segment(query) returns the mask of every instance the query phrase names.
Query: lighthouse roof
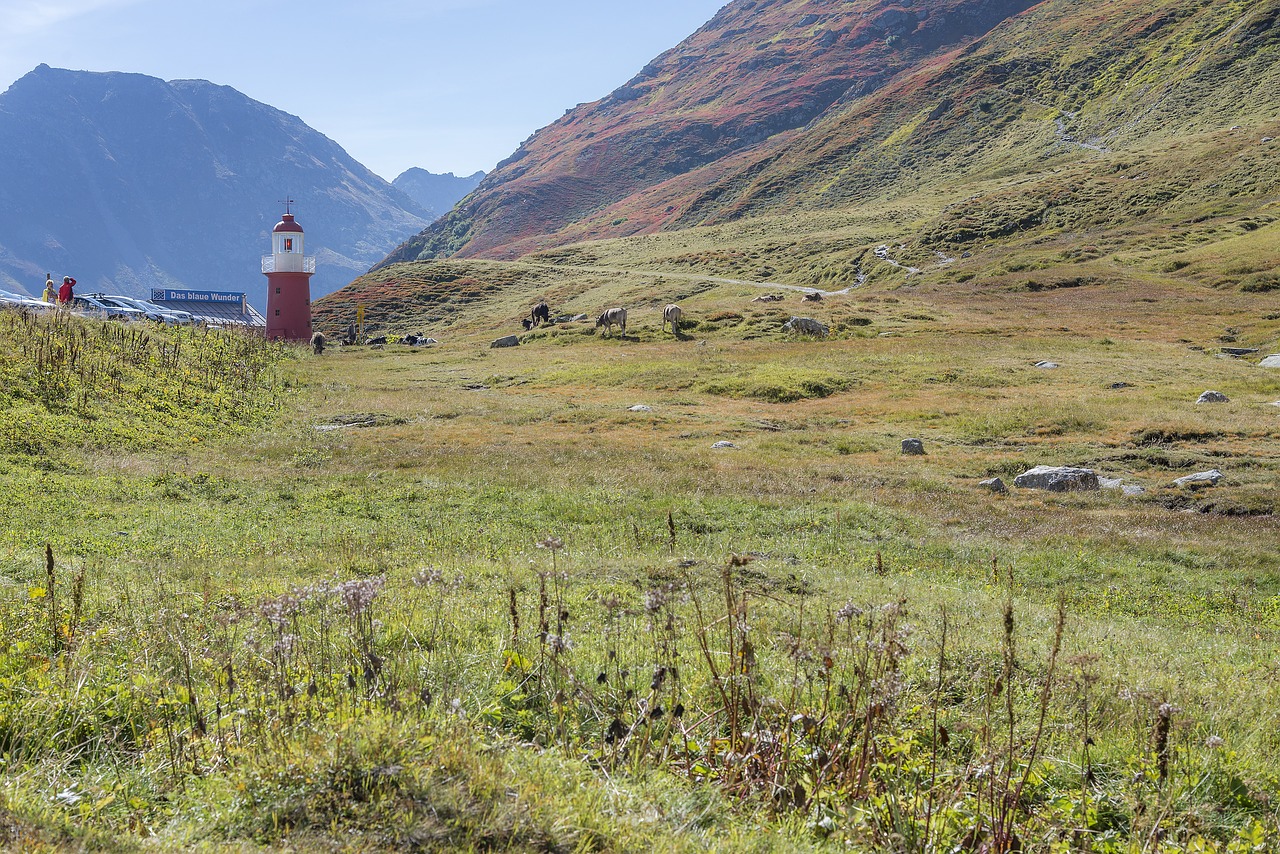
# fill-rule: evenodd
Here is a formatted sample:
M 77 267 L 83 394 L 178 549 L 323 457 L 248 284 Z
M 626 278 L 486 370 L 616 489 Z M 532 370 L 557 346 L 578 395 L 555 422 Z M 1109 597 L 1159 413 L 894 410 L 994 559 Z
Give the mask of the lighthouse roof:
M 273 228 L 273 233 L 289 232 L 294 233 L 303 233 L 302 227 L 295 222 L 294 217 L 291 213 L 287 213 L 282 216 L 282 220 Z

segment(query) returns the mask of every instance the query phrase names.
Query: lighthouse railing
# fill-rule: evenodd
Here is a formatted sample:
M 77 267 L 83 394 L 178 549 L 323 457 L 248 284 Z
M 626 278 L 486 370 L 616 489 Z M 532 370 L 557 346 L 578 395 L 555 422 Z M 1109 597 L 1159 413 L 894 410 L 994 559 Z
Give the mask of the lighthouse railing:
M 276 256 L 272 255 L 262 256 L 261 270 L 264 274 L 278 272 L 299 272 L 314 274 L 316 269 L 316 256 L 303 256 L 298 264 L 298 256 L 285 255 L 281 257 L 287 260 L 288 264 L 283 264 L 277 270 Z

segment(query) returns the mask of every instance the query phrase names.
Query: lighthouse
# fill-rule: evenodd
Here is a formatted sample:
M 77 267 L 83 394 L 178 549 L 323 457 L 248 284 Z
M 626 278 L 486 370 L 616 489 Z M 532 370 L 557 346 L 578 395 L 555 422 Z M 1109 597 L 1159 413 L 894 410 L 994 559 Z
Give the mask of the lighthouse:
M 304 233 L 289 209 L 290 202 L 286 202 L 286 211 L 272 232 L 272 254 L 262 258 L 262 271 L 268 279 L 268 289 L 266 319 L 268 339 L 307 340 L 312 337 L 312 328 L 309 281 L 315 270 L 315 257 L 304 255 Z

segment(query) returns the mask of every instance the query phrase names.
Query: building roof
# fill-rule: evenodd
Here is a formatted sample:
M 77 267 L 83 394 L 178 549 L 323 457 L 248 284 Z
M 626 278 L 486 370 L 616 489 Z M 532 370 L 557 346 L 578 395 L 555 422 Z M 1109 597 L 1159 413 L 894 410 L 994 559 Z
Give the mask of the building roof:
M 266 318 L 249 304 L 245 294 L 241 292 L 202 291 L 166 288 L 154 288 L 151 293 L 151 300 L 160 306 L 190 313 L 197 321 L 212 325 L 226 325 L 230 324 L 266 328 Z
M 282 216 L 282 221 L 277 224 L 273 229 L 273 233 L 291 232 L 292 233 L 303 233 L 302 227 L 296 223 L 292 214 L 287 213 Z
M 211 325 L 239 325 L 265 328 L 267 319 L 251 305 L 246 304 L 242 313 L 240 305 L 221 304 L 213 304 L 206 302 L 176 301 L 169 300 L 160 304 L 164 307 L 181 310 L 190 313 L 196 321 Z

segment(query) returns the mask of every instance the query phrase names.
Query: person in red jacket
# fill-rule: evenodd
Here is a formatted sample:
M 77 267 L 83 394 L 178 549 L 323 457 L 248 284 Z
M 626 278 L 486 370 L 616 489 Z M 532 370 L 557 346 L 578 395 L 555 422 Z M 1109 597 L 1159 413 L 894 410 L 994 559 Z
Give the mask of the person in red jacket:
M 59 305 L 65 307 L 70 304 L 74 295 L 73 290 L 76 283 L 75 279 L 69 276 L 64 276 L 63 283 L 58 292 L 58 299 Z

